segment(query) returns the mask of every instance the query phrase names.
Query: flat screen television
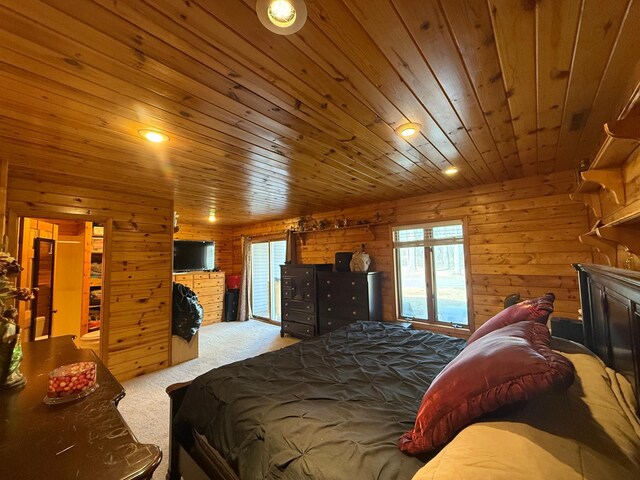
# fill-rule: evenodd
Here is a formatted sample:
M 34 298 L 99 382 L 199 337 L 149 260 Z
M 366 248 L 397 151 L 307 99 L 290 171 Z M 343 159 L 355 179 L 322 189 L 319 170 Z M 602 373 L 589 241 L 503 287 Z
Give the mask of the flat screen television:
M 197 241 L 175 240 L 174 243 L 173 269 L 176 272 L 206 270 L 212 270 L 214 267 L 214 242 L 210 241 Z

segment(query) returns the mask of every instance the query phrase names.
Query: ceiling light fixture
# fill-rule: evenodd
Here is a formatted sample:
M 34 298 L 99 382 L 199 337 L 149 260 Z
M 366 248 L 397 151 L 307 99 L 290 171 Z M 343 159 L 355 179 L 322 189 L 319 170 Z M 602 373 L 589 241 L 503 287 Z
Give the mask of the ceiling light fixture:
M 138 134 L 149 141 L 155 143 L 160 143 L 168 141 L 169 137 L 165 134 L 154 130 L 143 129 L 138 131 Z
M 452 166 L 452 167 L 445 169 L 443 173 L 450 176 L 455 174 L 458 173 L 458 168 Z
M 214 210 L 211 210 L 209 216 L 208 220 L 213 223 L 214 222 L 216 221 L 216 215 Z
M 404 138 L 408 138 L 415 135 L 420 132 L 421 125 L 417 123 L 406 123 L 396 128 L 396 133 Z
M 258 0 L 256 4 L 256 12 L 259 19 L 263 26 L 272 32 L 282 35 L 289 35 L 295 33 L 300 30 L 306 21 L 307 15 L 307 9 L 304 0 Z

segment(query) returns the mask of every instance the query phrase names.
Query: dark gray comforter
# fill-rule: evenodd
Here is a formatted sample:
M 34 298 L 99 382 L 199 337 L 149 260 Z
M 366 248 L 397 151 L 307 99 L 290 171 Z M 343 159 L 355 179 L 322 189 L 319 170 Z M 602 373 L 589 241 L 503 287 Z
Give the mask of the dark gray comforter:
M 400 453 L 396 443 L 402 433 L 412 428 L 423 394 L 437 373 L 462 350 L 465 344 L 463 340 L 391 324 L 372 322 L 358 322 L 328 334 L 246 360 L 215 369 L 195 379 L 189 388 L 176 419 L 178 429 L 190 425 L 206 437 L 243 479 L 323 479 L 328 480 L 409 479 L 424 463 Z

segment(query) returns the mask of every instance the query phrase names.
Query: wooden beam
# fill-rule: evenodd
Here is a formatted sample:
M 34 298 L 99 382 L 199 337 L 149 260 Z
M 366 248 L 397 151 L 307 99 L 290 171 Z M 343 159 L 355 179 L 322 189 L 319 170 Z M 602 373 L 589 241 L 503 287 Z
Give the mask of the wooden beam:
M 7 230 L 7 201 L 8 179 L 8 171 L 9 161 L 6 159 L 0 159 L 0 237 L 2 245 L 7 245 L 7 240 L 5 237 Z

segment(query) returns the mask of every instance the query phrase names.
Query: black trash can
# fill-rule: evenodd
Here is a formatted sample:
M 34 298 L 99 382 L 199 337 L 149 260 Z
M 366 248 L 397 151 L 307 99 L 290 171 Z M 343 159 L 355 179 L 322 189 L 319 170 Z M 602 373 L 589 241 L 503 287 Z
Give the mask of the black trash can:
M 238 317 L 239 290 L 240 289 L 229 289 L 225 294 L 224 301 L 225 317 L 225 321 L 237 321 Z

